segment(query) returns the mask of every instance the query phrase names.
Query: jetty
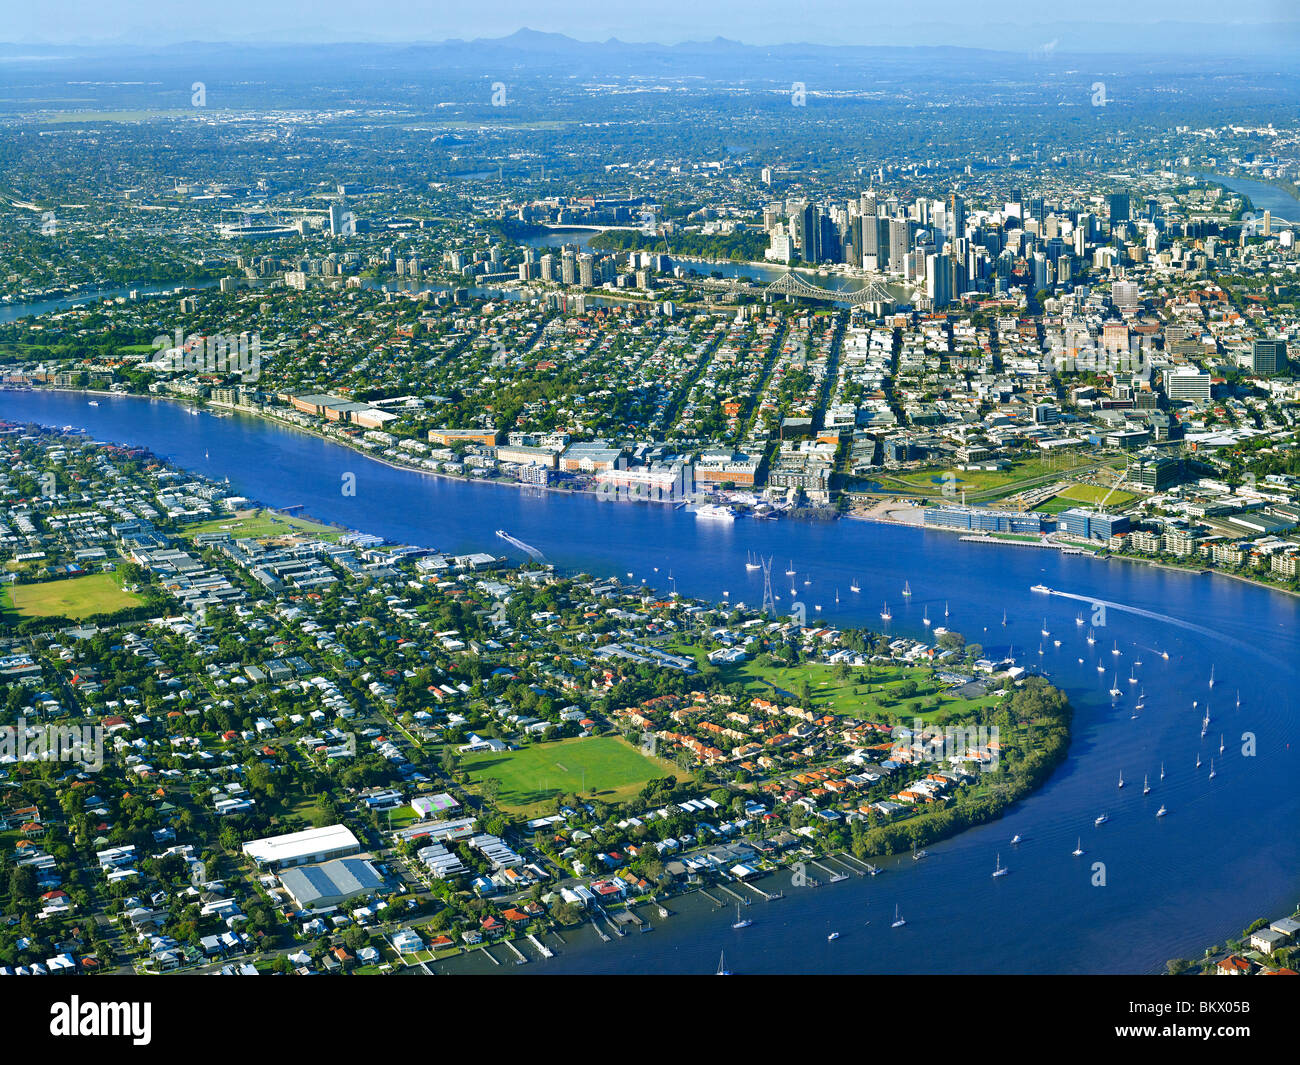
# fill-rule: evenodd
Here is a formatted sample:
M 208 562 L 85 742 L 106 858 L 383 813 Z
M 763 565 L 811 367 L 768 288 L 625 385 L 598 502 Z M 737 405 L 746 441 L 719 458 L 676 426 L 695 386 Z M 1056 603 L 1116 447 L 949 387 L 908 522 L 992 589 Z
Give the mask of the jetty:
M 554 955 L 553 951 L 542 943 L 532 932 L 527 935 L 528 941 L 534 946 L 543 959 L 551 959 Z

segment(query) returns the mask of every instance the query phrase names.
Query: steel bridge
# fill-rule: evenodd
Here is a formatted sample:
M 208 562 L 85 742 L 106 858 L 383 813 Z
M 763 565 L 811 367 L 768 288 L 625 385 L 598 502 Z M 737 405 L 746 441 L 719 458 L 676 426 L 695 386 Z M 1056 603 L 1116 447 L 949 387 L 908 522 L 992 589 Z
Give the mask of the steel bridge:
M 864 288 L 853 290 L 832 290 L 811 284 L 790 271 L 765 287 L 768 294 L 783 295 L 807 299 L 846 303 L 854 306 L 872 303 L 892 303 L 897 302 L 882 282 L 872 278 Z

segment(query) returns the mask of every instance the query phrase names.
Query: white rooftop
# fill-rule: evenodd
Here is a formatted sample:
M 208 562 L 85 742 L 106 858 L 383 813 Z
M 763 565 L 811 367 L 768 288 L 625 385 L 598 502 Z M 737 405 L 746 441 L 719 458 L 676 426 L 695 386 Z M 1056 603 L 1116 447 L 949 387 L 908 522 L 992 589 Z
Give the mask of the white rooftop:
M 261 863 L 286 863 L 324 852 L 330 852 L 349 848 L 360 850 L 360 844 L 352 832 L 342 823 L 330 826 L 311 829 L 250 841 L 243 844 L 243 852 Z

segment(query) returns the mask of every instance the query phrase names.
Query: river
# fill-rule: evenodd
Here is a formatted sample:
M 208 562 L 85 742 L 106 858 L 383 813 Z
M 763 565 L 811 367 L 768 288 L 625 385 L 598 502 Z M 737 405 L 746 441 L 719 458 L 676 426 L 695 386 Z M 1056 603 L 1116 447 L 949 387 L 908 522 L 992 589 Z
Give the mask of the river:
M 1262 217 L 1264 211 L 1270 211 L 1274 217 L 1300 225 L 1300 201 L 1280 188 L 1257 180 L 1240 177 L 1232 177 L 1198 172 L 1197 177 L 1223 185 L 1250 198 L 1253 210 Z
M 1172 956 L 1194 957 L 1257 919 L 1291 912 L 1300 889 L 1300 753 L 1294 707 L 1300 651 L 1300 599 L 1238 581 L 1023 548 L 966 543 L 951 534 L 848 520 L 826 523 L 742 519 L 731 525 L 699 521 L 684 510 L 435 478 L 391 467 L 335 444 L 249 416 L 192 415 L 168 401 L 100 396 L 97 408 L 75 393 L 0 392 L 0 419 L 83 427 L 98 439 L 145 446 L 181 467 L 230 481 L 232 489 L 271 506 L 303 505 L 307 514 L 389 538 L 451 551 L 511 549 L 493 534 L 502 527 L 565 569 L 627 578 L 711 600 L 761 602 L 762 576 L 743 567 L 749 551 L 773 557 L 774 589 L 789 605 L 788 563 L 811 618 L 879 629 L 881 603 L 888 601 L 895 617 L 888 631 L 923 637 L 922 612 L 996 653 L 1010 652 L 1041 669 L 1069 694 L 1076 712 L 1070 758 L 1043 788 L 999 820 L 932 847 L 924 862 L 903 861 L 882 876 L 798 889 L 783 875 L 784 900 L 751 906 L 752 928 L 733 932 L 734 907 L 715 912 L 697 900 L 647 934 L 602 943 L 589 926 L 568 934 L 556 959 L 493 972 L 713 972 L 721 949 L 735 972 L 1155 972 Z M 1145 690 L 1146 708 L 1133 718 L 1133 695 L 1113 703 L 1107 692 L 1114 678 L 1125 691 Z M 1086 643 L 1087 625 L 1103 606 L 1095 646 Z M 356 474 L 356 497 L 340 493 L 346 473 Z M 1206 705 L 1213 717 L 1206 740 L 1199 738 Z M 1011 875 L 991 878 L 998 853 Z M 889 927 L 896 904 L 909 923 Z M 1062 594 L 1031 593 L 1040 582 Z M 1071 856 L 1079 837 L 1086 855 Z M 1142 796 L 1144 774 L 1154 790 Z

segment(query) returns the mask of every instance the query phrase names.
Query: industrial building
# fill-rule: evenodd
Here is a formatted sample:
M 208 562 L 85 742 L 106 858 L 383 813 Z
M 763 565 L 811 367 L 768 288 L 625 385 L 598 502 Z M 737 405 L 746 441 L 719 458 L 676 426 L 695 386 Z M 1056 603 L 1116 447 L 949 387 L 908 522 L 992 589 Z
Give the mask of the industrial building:
M 321 827 L 250 841 L 243 844 L 242 851 L 256 862 L 259 867 L 275 869 L 323 862 L 359 853 L 362 848 L 354 834 L 343 824 Z
M 350 899 L 376 892 L 384 887 L 384 879 L 369 860 L 358 857 L 336 859 L 322 864 L 291 868 L 280 874 L 281 883 L 300 909 L 318 909 L 332 907 Z

